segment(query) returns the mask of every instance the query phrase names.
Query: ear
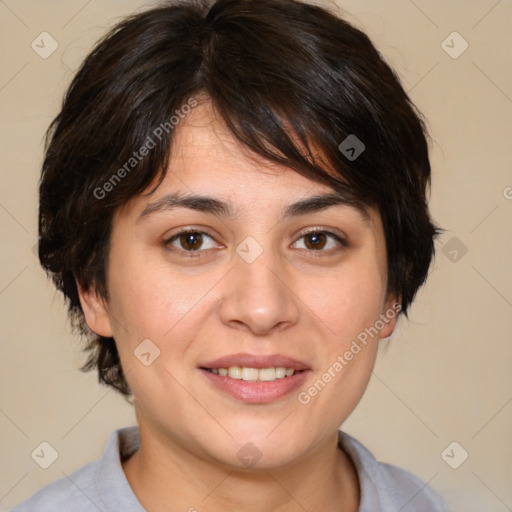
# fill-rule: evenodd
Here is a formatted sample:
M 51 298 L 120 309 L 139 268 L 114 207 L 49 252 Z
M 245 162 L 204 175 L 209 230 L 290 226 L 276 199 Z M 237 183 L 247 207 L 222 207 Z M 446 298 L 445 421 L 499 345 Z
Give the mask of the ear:
M 90 329 L 97 334 L 106 337 L 112 337 L 113 333 L 110 321 L 110 318 L 107 305 L 104 299 L 98 295 L 93 285 L 87 289 L 82 288 L 75 276 L 75 281 L 77 286 L 80 302 L 85 316 L 86 322 Z
M 395 295 L 390 294 L 386 300 L 382 313 L 381 317 L 384 325 L 380 332 L 380 337 L 381 339 L 389 337 L 393 332 L 396 326 L 397 320 L 402 307 L 399 299 L 397 299 Z

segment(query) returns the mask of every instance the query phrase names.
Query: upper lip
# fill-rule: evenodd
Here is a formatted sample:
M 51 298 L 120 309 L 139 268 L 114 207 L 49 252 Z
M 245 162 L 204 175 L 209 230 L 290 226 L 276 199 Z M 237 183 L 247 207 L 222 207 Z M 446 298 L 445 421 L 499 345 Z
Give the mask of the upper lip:
M 257 355 L 245 353 L 239 353 L 222 357 L 212 361 L 209 361 L 199 365 L 199 367 L 212 369 L 221 368 L 228 368 L 233 366 L 255 368 L 260 369 L 274 367 L 283 367 L 299 371 L 310 369 L 307 365 L 293 358 L 281 354 L 265 355 Z

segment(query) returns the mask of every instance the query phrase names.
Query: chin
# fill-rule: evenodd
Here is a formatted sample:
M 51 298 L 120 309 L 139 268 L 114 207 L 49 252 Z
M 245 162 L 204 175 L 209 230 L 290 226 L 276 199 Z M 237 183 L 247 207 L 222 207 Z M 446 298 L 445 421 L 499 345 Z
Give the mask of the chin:
M 249 442 L 237 449 L 236 457 L 226 457 L 225 455 L 221 458 L 216 458 L 217 461 L 231 470 L 253 472 L 275 470 L 291 464 L 300 457 L 300 453 L 292 449 L 280 449 L 276 451 L 275 449 L 268 449 L 264 446 L 260 447 L 254 443 Z
M 269 470 L 279 468 L 291 464 L 299 458 L 304 448 L 304 442 L 299 442 L 300 434 L 296 432 L 292 433 L 284 429 L 280 432 L 272 432 L 278 423 L 273 422 L 272 426 L 264 430 L 254 429 L 254 422 L 251 428 L 246 428 L 241 431 L 231 431 L 233 438 L 226 443 L 226 436 L 216 442 L 210 437 L 208 441 L 209 445 L 204 447 L 206 452 L 211 454 L 218 462 L 232 469 L 243 470 Z

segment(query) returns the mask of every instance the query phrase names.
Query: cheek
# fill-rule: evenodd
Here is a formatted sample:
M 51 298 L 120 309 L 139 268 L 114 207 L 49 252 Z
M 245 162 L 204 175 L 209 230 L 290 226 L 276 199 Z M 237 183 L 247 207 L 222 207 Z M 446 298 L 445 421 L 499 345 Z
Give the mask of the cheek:
M 134 272 L 122 271 L 117 277 L 112 276 L 111 296 L 112 300 L 111 316 L 114 317 L 114 322 L 121 324 L 122 330 L 114 330 L 114 334 L 117 334 L 116 340 L 125 339 L 128 333 L 134 344 L 139 339 L 149 338 L 154 339 L 162 337 L 163 333 L 171 327 L 173 309 L 171 305 L 173 301 L 166 291 L 164 281 L 155 279 L 149 274 L 142 271 Z
M 178 399 L 180 388 L 177 382 L 182 381 L 182 371 L 184 355 L 194 336 L 194 327 L 197 323 L 194 318 L 195 306 L 207 290 L 198 290 L 188 279 L 181 279 L 162 265 L 143 261 L 139 258 L 132 257 L 124 259 L 111 274 L 111 320 L 114 326 L 114 336 L 126 378 L 139 404 L 155 404 L 155 390 L 164 391 L 168 405 L 176 411 L 182 402 Z M 158 406 L 155 410 L 145 412 L 149 415 L 158 415 Z
M 370 326 L 374 325 L 380 314 L 385 295 L 385 285 L 376 263 L 370 261 L 365 264 L 347 266 L 315 282 L 314 288 L 309 277 L 303 284 L 302 293 L 305 303 L 310 305 L 320 323 L 324 324 L 327 337 L 332 341 L 333 348 L 342 349 L 344 345 L 357 337 L 359 333 Z
M 223 276 L 214 272 L 195 276 L 179 274 L 170 270 L 168 265 L 157 260 L 151 261 L 145 260 L 139 253 L 138 257 L 125 258 L 111 274 L 112 317 L 114 326 L 114 335 L 121 355 L 125 354 L 126 364 L 131 364 L 133 350 L 145 339 L 150 339 L 161 351 L 160 363 L 171 360 L 175 364 L 183 359 L 185 351 L 193 341 L 204 322 L 205 317 L 214 314 L 214 306 L 211 302 L 212 290 Z
M 142 254 L 135 253 L 130 257 L 119 259 L 120 263 L 111 273 L 111 282 L 113 313 L 125 320 L 127 329 L 132 335 L 162 339 L 170 329 L 193 308 L 194 302 L 198 300 L 199 290 L 190 283 L 171 272 L 165 265 L 145 259 Z
M 326 424 L 339 426 L 345 421 L 362 397 L 370 379 L 377 355 L 379 338 L 372 329 L 379 317 L 381 301 L 381 295 L 375 288 L 364 283 L 350 282 L 339 285 L 339 293 L 332 292 L 329 300 L 319 301 L 318 313 L 327 327 L 323 332 L 322 345 L 316 352 L 321 355 L 321 362 L 317 373 L 307 389 L 298 397 L 300 404 L 304 404 L 304 412 L 313 417 L 321 418 Z

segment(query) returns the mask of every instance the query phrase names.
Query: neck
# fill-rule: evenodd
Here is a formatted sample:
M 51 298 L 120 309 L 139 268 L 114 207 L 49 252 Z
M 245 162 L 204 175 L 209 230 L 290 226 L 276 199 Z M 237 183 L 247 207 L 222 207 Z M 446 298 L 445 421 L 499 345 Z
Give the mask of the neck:
M 140 425 L 141 445 L 138 451 L 123 463 L 123 470 L 137 498 L 148 512 L 162 510 L 162 504 L 171 505 L 173 510 L 196 512 L 207 509 L 212 512 L 228 511 L 263 512 L 270 510 L 277 512 L 357 512 L 359 502 L 359 485 L 356 471 L 347 455 L 338 446 L 336 432 L 312 454 L 289 466 L 270 470 L 245 471 L 233 470 L 190 453 L 168 439 L 163 440 Z

